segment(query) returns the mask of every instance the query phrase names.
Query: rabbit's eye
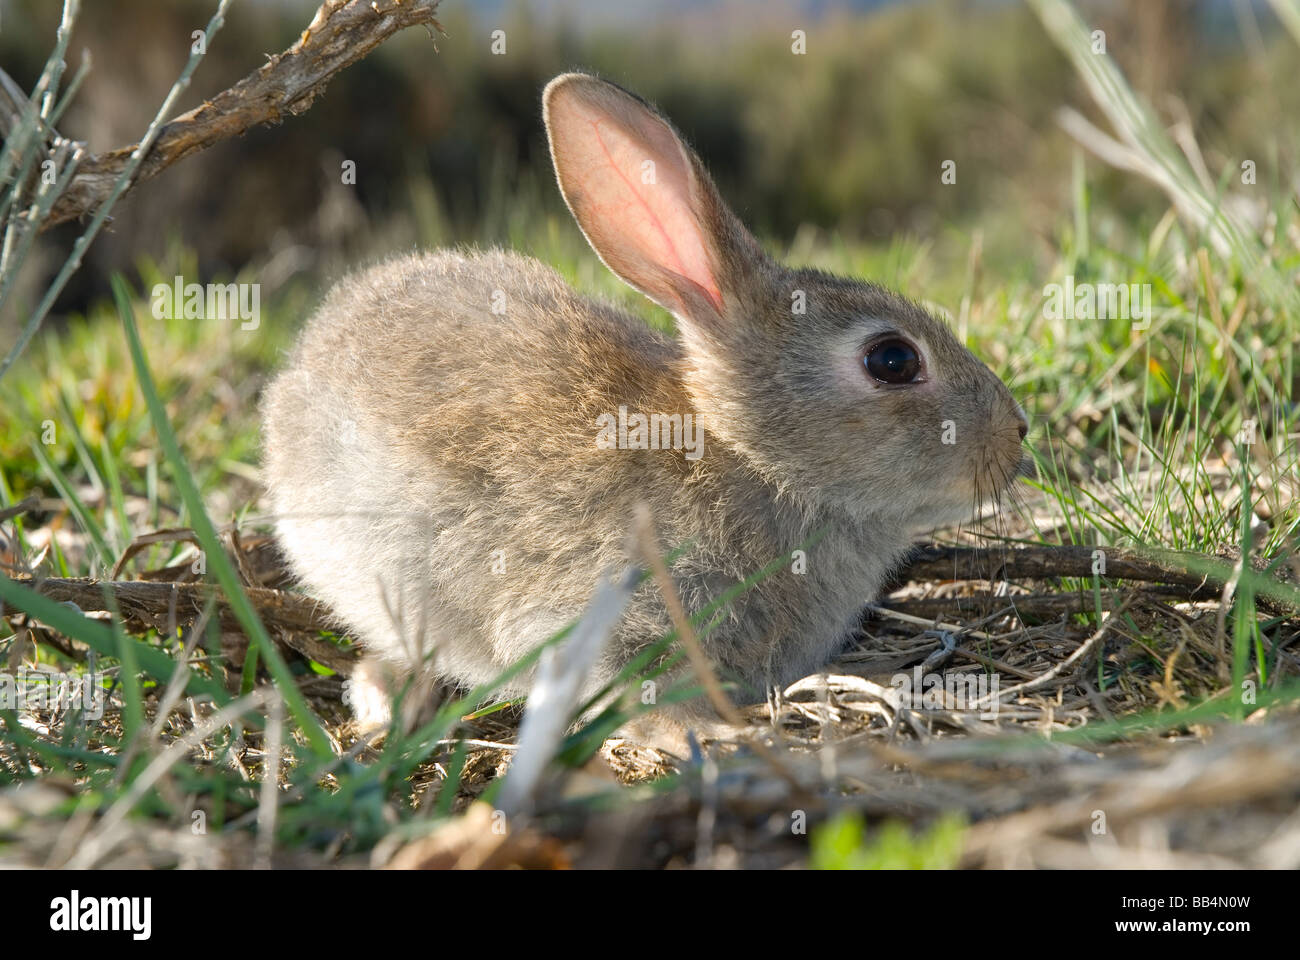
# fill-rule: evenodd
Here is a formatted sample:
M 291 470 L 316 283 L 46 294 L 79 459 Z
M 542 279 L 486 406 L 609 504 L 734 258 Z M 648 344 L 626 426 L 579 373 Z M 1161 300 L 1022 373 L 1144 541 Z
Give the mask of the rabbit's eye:
M 864 356 L 864 363 L 869 374 L 878 381 L 890 384 L 900 384 L 909 383 L 916 379 L 921 367 L 920 358 L 915 348 L 902 339 L 887 339 L 873 346 Z

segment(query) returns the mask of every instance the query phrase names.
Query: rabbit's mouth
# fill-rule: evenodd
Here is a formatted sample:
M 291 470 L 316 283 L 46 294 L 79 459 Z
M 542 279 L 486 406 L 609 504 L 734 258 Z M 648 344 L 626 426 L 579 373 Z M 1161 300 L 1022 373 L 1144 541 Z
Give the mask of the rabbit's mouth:
M 1013 447 L 1009 446 L 987 447 L 978 454 L 969 477 L 967 517 L 978 515 L 991 504 L 998 510 L 1007 499 L 1017 500 L 1016 484 L 1020 479 L 1035 476 L 1033 459 L 1027 454 L 1023 447 L 1018 444 Z

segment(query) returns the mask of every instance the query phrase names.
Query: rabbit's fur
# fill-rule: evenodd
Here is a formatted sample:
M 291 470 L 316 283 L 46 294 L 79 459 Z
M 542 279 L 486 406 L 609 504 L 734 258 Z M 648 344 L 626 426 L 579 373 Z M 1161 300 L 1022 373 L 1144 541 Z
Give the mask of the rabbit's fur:
M 617 308 L 574 292 L 551 268 L 514 252 L 437 252 L 394 259 L 338 283 L 311 320 L 265 402 L 265 467 L 283 548 L 302 583 L 356 633 L 392 680 L 430 672 L 469 685 L 490 680 L 581 612 L 601 574 L 627 565 L 633 507 L 648 501 L 663 545 L 692 544 L 671 569 L 675 585 L 690 612 L 825 530 L 807 551 L 804 573 L 787 564 L 736 599 L 701 643 L 721 672 L 742 680 L 753 697 L 822 666 L 854 628 L 861 613 L 920 531 L 961 519 L 1012 481 L 1020 461 L 1024 416 L 1000 380 L 922 308 L 871 284 L 783 266 L 768 258 L 722 202 L 698 159 L 659 115 L 632 94 L 588 75 L 566 74 L 551 82 L 542 99 L 560 186 L 580 226 L 609 268 L 675 314 L 681 339 L 663 336 Z M 597 446 L 598 417 L 631 412 L 693 415 L 703 434 L 702 455 L 679 449 L 603 449 Z M 592 692 L 671 627 L 661 595 L 649 582 L 640 589 L 588 683 Z M 904 336 L 924 358 L 925 380 L 900 386 L 878 383 L 863 369 L 863 345 L 886 334 Z M 363 723 L 383 722 L 387 699 L 372 686 L 353 696 Z M 525 693 L 531 677 L 525 673 L 504 692 Z

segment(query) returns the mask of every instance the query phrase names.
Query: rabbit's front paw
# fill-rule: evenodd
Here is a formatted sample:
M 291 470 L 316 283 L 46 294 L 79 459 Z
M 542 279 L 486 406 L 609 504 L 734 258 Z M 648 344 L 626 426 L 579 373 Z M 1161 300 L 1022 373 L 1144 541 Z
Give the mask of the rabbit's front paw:
M 744 729 L 727 723 L 719 717 L 703 715 L 703 713 L 686 713 L 669 710 L 660 710 L 631 718 L 620 726 L 611 736 L 658 750 L 686 761 L 692 756 L 691 737 L 699 744 L 711 741 L 734 741 L 744 736 Z
M 392 722 L 391 698 L 387 681 L 387 672 L 381 663 L 371 658 L 365 658 L 358 663 L 350 679 L 345 682 L 343 690 L 343 699 L 352 711 L 357 724 L 358 732 L 362 734 L 378 730 L 386 730 Z

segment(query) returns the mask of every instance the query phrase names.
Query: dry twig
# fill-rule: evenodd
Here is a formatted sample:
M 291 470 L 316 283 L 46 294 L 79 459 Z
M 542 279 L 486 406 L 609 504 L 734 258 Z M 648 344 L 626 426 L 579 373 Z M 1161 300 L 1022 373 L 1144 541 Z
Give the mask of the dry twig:
M 304 113 L 336 74 L 361 59 L 398 31 L 417 24 L 442 31 L 435 14 L 441 0 L 326 0 L 296 43 L 230 88 L 165 125 L 139 167 L 131 186 L 153 178 L 172 164 L 217 143 L 243 134 L 256 126 L 281 122 L 287 116 Z M 86 155 L 65 191 L 56 203 L 41 229 L 84 216 L 104 203 L 139 144 L 132 144 L 98 155 Z

